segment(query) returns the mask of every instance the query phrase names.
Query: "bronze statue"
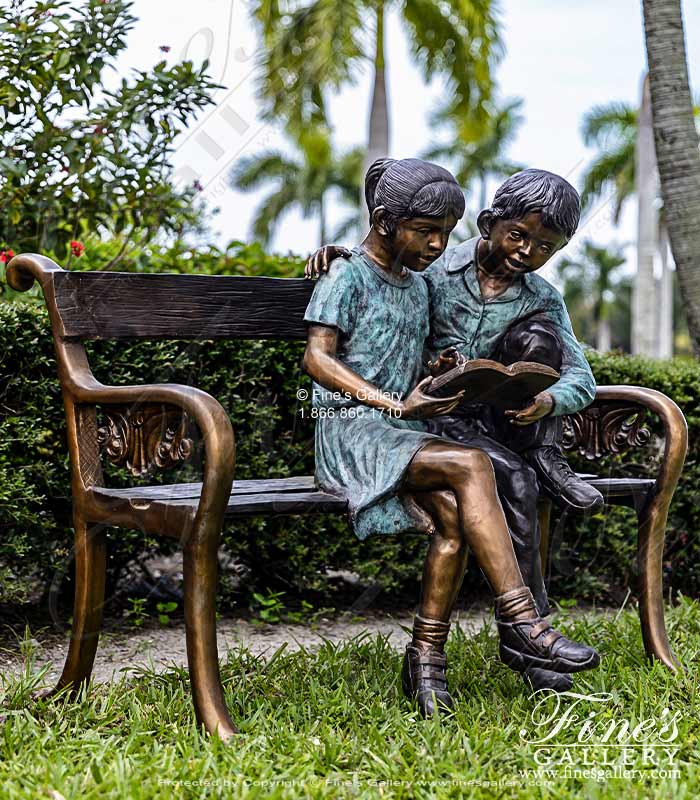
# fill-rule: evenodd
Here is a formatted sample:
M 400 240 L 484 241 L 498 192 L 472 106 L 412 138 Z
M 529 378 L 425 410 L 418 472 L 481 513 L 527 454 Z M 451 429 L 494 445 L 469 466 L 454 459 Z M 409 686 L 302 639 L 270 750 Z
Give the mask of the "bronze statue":
M 477 220 L 481 235 L 449 249 L 424 272 L 430 296 L 430 331 L 426 344 L 426 371 L 435 376 L 454 366 L 458 357 L 492 359 L 507 365 L 520 361 L 538 362 L 558 371 L 561 379 L 548 390 L 540 393 L 525 407 L 502 411 L 481 403 L 462 404 L 450 413 L 428 420 L 426 430 L 488 453 L 495 469 L 499 494 L 524 580 L 533 592 L 541 616 L 550 614 L 541 568 L 537 501 L 540 489 L 560 505 L 591 512 L 603 507 L 603 499 L 598 490 L 578 478 L 569 466 L 561 448 L 562 434 L 561 416 L 577 412 L 589 404 L 595 396 L 595 383 L 585 356 L 574 335 L 561 294 L 535 272 L 574 235 L 580 216 L 580 201 L 576 191 L 564 178 L 545 171 L 530 169 L 514 174 L 497 190 L 491 207 L 482 211 Z M 324 273 L 337 256 L 350 257 L 346 249 L 330 245 L 317 251 L 307 262 L 307 278 Z M 569 689 L 571 681 L 530 668 L 523 677 L 534 688 Z M 377 203 L 369 190 L 366 200 L 371 209 Z
M 444 649 L 451 613 L 463 576 L 469 545 L 496 596 L 496 616 L 502 660 L 516 670 L 541 669 L 562 675 L 592 668 L 600 662 L 593 648 L 566 639 L 542 618 L 520 571 L 497 490 L 491 460 L 482 448 L 453 441 L 429 428 L 428 422 L 453 413 L 461 403 L 461 394 L 441 399 L 426 394 L 432 377 L 423 377 L 423 351 L 430 319 L 428 285 L 420 274 L 443 255 L 450 233 L 465 211 L 464 197 L 452 175 L 441 167 L 415 159 L 375 161 L 366 177 L 366 194 L 371 215 L 371 232 L 342 265 L 321 275 L 304 318 L 310 327 L 304 363 L 314 382 L 314 404 L 320 411 L 316 429 L 316 477 L 322 489 L 348 496 L 351 525 L 357 536 L 423 530 L 431 534 L 412 642 L 407 646 L 402 673 L 405 694 L 416 699 L 424 716 L 454 706 L 447 687 Z M 541 397 L 515 421 L 532 421 L 552 409 Z M 534 233 L 544 236 L 540 225 Z

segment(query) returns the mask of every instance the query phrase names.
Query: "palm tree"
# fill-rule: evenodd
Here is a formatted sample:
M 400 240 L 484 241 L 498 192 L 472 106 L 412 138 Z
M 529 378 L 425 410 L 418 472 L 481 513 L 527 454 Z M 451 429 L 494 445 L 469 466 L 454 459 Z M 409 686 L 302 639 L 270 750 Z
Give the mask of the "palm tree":
M 588 147 L 598 147 L 599 153 L 589 166 L 583 177 L 582 200 L 584 207 L 589 207 L 592 201 L 610 190 L 614 199 L 613 220 L 616 226 L 619 222 L 622 208 L 626 200 L 635 193 L 635 151 L 637 135 L 638 111 L 629 104 L 622 102 L 614 102 L 606 105 L 593 107 L 584 117 L 582 131 L 584 142 Z
M 698 150 L 698 136 L 693 120 L 693 104 L 689 84 L 683 23 L 680 0 L 643 0 L 644 25 L 648 61 L 652 113 L 656 152 L 667 226 L 671 247 L 677 270 L 691 339 L 697 353 L 700 348 L 700 230 L 697 223 L 700 218 L 700 154 Z
M 632 352 L 649 356 L 666 357 L 668 348 L 664 343 L 672 341 L 673 320 L 670 294 L 666 290 L 658 298 L 654 270 L 655 253 L 661 248 L 662 232 L 660 228 L 659 213 L 655 207 L 658 190 L 658 178 L 652 137 L 648 82 L 645 77 L 642 89 L 642 97 L 639 111 L 627 103 L 617 102 L 595 107 L 585 115 L 582 130 L 585 145 L 599 148 L 599 153 L 589 166 L 583 177 L 582 200 L 584 208 L 590 207 L 593 201 L 610 192 L 613 203 L 613 223 L 618 225 L 623 206 L 629 198 L 636 196 L 638 207 L 637 272 L 634 285 L 632 323 Z M 660 286 L 665 288 L 672 280 L 671 268 L 662 251 L 662 264 L 665 271 Z
M 587 240 L 582 246 L 580 258 L 562 258 L 557 265 L 557 274 L 564 287 L 565 301 L 573 318 L 579 336 L 590 341 L 594 340 L 596 349 L 602 352 L 610 351 L 612 344 L 612 334 L 610 322 L 614 294 L 621 282 L 620 267 L 625 264 L 626 259 L 619 249 L 611 251 L 604 247 L 599 247 Z
M 521 109 L 523 101 L 519 98 L 507 100 L 503 105 L 488 106 L 486 116 L 462 115 L 450 101 L 433 113 L 432 122 L 435 126 L 449 126 L 449 143 L 434 146 L 424 153 L 425 158 L 444 162 L 449 165 L 458 182 L 467 193 L 476 182 L 479 187 L 479 211 L 487 206 L 487 181 L 490 177 L 501 178 L 506 177 L 522 169 L 522 165 L 510 161 L 503 156 L 504 151 L 514 138 L 523 120 Z
M 407 30 L 411 51 L 428 81 L 439 74 L 448 78 L 446 92 L 453 97 L 455 106 L 463 113 L 482 113 L 493 87 L 491 72 L 503 51 L 493 0 L 447 0 L 439 3 L 425 0 L 255 0 L 251 10 L 262 31 L 265 47 L 260 59 L 259 91 L 264 104 L 263 114 L 269 118 L 286 120 L 296 131 L 326 119 L 324 90 L 337 90 L 355 80 L 358 70 L 368 62 L 372 65 L 373 75 L 371 106 L 365 165 L 389 153 L 390 125 L 386 89 L 387 62 L 385 48 L 385 21 L 388 8 L 397 7 Z
M 251 235 L 264 245 L 268 244 L 281 217 L 294 206 L 299 206 L 304 219 L 317 214 L 320 221 L 319 244 L 327 242 L 326 210 L 328 193 L 332 190 L 338 191 L 343 201 L 355 209 L 350 219 L 344 223 L 347 228 L 353 220 L 357 223 L 359 199 L 357 191 L 361 178 L 363 153 L 359 147 L 338 156 L 332 152 L 329 129 L 319 126 L 299 135 L 297 143 L 297 153 L 290 155 L 277 151 L 270 151 L 240 160 L 231 172 L 230 183 L 235 188 L 249 191 L 274 181 L 274 189 L 255 212 Z

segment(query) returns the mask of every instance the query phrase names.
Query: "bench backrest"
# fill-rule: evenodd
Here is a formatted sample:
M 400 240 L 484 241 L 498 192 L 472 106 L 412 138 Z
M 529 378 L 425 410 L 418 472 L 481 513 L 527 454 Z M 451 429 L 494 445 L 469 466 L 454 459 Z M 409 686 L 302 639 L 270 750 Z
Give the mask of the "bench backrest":
M 229 338 L 254 339 L 305 339 L 307 331 L 302 319 L 313 289 L 313 282 L 302 279 L 291 279 L 180 274 L 150 274 L 107 272 L 70 272 L 58 271 L 53 274 L 56 307 L 61 328 L 57 333 L 65 338 L 83 340 L 147 338 L 152 339 L 206 339 Z

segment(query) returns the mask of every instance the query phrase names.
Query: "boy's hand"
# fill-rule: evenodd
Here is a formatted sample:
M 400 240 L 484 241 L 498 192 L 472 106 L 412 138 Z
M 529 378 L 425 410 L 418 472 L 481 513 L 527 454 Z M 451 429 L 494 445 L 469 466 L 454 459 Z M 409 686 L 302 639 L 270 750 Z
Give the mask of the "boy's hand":
M 510 421 L 514 424 L 523 426 L 533 423 L 550 414 L 554 407 L 554 400 L 551 394 L 547 390 L 536 395 L 532 404 L 521 410 L 511 410 L 505 411 L 505 415 L 511 418 Z
M 351 258 L 351 252 L 342 246 L 328 245 L 320 248 L 307 259 L 304 275 L 306 279 L 316 279 L 323 273 L 327 272 L 333 260 L 340 257 L 347 258 Z
M 428 371 L 432 377 L 436 377 L 466 362 L 467 359 L 454 347 L 449 347 L 441 352 L 438 356 L 435 362 L 428 360 Z
M 432 377 L 426 377 L 412 390 L 406 399 L 401 405 L 401 416 L 407 418 L 422 419 L 449 413 L 459 405 L 465 392 L 461 391 L 455 396 L 437 398 L 424 394 L 422 390 L 427 389 L 432 381 Z

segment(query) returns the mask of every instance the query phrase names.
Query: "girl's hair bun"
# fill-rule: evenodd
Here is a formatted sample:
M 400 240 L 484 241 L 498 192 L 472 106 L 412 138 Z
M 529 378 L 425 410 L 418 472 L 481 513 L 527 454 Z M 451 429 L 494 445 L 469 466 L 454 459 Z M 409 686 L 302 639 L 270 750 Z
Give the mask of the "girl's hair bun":
M 376 188 L 383 174 L 397 160 L 389 158 L 381 158 L 374 161 L 368 170 L 365 179 L 365 197 L 370 216 L 377 205 L 375 198 Z

